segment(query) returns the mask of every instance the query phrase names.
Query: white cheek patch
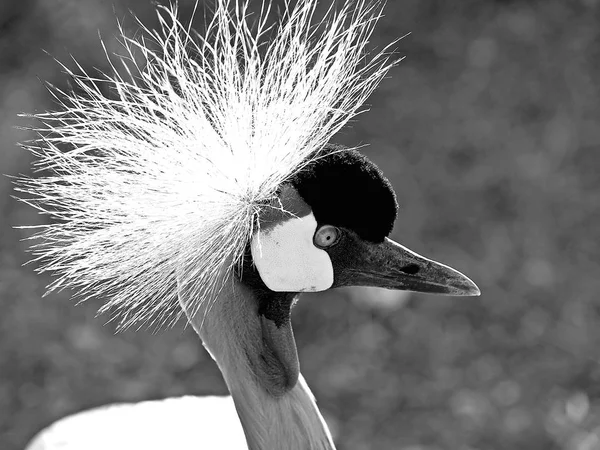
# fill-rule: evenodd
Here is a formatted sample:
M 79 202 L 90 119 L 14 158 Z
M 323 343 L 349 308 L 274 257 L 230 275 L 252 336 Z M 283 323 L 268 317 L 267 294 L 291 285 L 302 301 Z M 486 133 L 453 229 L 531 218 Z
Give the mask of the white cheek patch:
M 251 251 L 254 263 L 264 283 L 270 290 L 280 292 L 313 292 L 327 290 L 333 285 L 333 267 L 329 256 L 326 251 L 316 247 L 313 242 L 313 238 L 317 225 L 316 220 L 312 212 L 306 216 L 289 219 L 271 228 L 257 232 L 252 238 L 251 245 Z

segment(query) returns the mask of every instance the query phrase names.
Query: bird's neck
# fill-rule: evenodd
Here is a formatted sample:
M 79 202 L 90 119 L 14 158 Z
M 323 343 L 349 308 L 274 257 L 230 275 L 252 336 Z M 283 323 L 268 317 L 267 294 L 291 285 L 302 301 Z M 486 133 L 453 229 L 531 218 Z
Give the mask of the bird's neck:
M 256 388 L 249 388 L 246 383 L 241 383 L 237 380 L 227 381 L 229 387 L 246 436 L 249 450 L 281 449 L 300 450 L 310 449 L 331 450 L 335 448 L 328 429 L 316 405 L 314 398 L 303 377 L 300 375 L 298 382 L 294 388 L 280 398 L 274 398 L 270 394 L 262 393 Z
M 314 397 L 301 375 L 295 385 L 282 395 L 274 395 L 264 390 L 264 383 L 260 383 L 252 366 L 253 355 L 260 355 L 263 345 L 258 316 L 258 307 L 251 290 L 237 280 L 233 280 L 221 293 L 218 299 L 205 314 L 201 312 L 189 319 L 205 346 L 217 363 L 223 374 L 226 383 L 233 398 L 246 438 L 249 450 L 281 449 L 300 450 L 331 450 L 335 448 L 328 429 L 317 407 Z

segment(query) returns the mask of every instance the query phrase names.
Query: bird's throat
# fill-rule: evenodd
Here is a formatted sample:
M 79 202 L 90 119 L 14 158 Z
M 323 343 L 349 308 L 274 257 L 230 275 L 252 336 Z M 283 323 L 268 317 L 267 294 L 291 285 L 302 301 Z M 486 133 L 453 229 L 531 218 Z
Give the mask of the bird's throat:
M 280 397 L 290 391 L 297 384 L 299 373 L 299 364 L 296 346 L 292 328 L 289 318 L 286 322 L 279 324 L 261 314 L 260 319 L 262 338 L 262 351 L 255 360 L 250 360 L 250 364 L 256 374 L 259 384 L 270 394 L 276 397 Z

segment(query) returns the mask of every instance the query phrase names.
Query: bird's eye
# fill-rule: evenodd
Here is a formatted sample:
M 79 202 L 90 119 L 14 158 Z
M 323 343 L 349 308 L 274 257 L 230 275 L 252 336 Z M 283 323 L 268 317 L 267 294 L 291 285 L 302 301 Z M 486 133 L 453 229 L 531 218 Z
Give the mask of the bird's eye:
M 317 247 L 322 248 L 326 248 L 336 244 L 339 239 L 341 233 L 339 229 L 333 226 L 329 225 L 324 225 L 317 230 L 314 236 L 314 243 Z

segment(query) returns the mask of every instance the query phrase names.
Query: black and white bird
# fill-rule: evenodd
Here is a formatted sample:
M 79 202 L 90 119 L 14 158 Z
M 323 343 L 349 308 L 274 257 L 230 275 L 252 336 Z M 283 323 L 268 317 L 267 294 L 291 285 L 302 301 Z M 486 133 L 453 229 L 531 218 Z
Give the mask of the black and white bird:
M 388 238 L 397 216 L 397 202 L 391 184 L 371 161 L 356 150 L 327 143 L 352 118 L 394 62 L 384 51 L 368 59 L 365 48 L 381 9 L 358 0 L 327 11 L 323 20 L 315 21 L 317 0 L 287 3 L 275 27 L 269 26 L 270 2 L 249 25 L 248 3 L 217 0 L 213 19 L 202 36 L 178 22 L 176 7 L 161 9 L 159 31 L 144 30 L 145 38 L 122 38 L 129 58 L 121 57 L 127 76 L 116 71 L 99 79 L 82 73 L 70 73 L 77 85 L 77 92 L 55 92 L 63 107 L 59 111 L 33 115 L 42 122 L 42 138 L 26 146 L 37 156 L 37 167 L 50 173 L 38 178 L 22 178 L 17 182 L 24 201 L 55 218 L 34 236 L 33 253 L 42 270 L 58 276 L 49 289 L 72 288 L 81 298 L 100 297 L 107 301 L 102 310 L 114 313 L 122 327 L 169 323 L 183 312 L 220 368 L 231 395 L 230 399 L 186 397 L 131 405 L 115 405 L 70 416 L 45 429 L 30 443 L 29 450 L 69 449 L 236 448 L 261 449 L 334 449 L 334 442 L 300 371 L 290 315 L 300 293 L 321 291 L 342 286 L 365 286 L 453 295 L 480 295 L 477 286 L 459 271 L 416 254 Z

